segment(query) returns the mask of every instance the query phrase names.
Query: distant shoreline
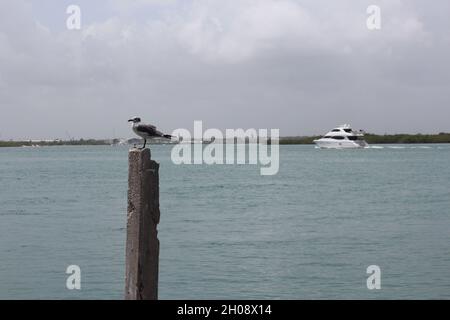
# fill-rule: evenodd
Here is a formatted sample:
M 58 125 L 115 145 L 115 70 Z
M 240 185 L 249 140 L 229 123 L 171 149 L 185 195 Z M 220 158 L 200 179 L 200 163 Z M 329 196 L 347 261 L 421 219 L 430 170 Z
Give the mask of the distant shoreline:
M 437 134 L 401 134 L 387 135 L 365 134 L 365 140 L 370 144 L 418 144 L 441 143 L 450 143 L 450 133 L 441 133 Z M 105 139 L 101 140 L 95 139 L 80 139 L 67 141 L 60 140 L 50 141 L 38 141 L 34 140 L 24 141 L 0 141 L 0 147 L 14 147 L 51 146 L 94 146 L 109 145 L 117 143 L 116 139 Z M 313 140 L 320 138 L 322 136 L 296 136 L 294 137 L 281 137 L 279 143 L 281 145 L 309 145 L 314 144 Z
M 109 145 L 112 143 L 107 140 L 101 140 L 89 139 L 87 140 L 82 139 L 78 140 L 62 141 L 63 140 L 54 141 L 0 141 L 0 147 L 27 147 L 40 146 L 38 147 L 47 146 L 75 146 L 98 145 Z
M 450 143 L 450 133 L 440 133 L 438 134 L 399 134 L 387 135 L 365 134 L 364 137 L 365 141 L 370 144 L 418 144 L 441 143 Z M 314 144 L 313 140 L 321 138 L 321 136 L 307 136 L 303 137 L 284 137 L 280 138 L 280 144 L 284 145 L 295 144 Z

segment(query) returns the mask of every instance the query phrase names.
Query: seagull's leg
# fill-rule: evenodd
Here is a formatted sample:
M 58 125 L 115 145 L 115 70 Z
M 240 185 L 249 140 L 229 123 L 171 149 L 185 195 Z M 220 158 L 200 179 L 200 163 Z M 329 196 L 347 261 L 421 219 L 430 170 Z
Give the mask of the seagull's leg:
M 143 149 L 145 149 L 146 145 L 146 139 L 144 139 L 144 144 L 142 148 Z

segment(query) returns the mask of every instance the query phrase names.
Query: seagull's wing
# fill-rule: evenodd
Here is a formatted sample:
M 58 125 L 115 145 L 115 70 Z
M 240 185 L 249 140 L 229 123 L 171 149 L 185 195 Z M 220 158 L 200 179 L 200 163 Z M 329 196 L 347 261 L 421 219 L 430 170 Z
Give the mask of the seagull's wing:
M 157 130 L 155 126 L 147 124 L 140 124 L 136 126 L 136 131 L 144 133 L 151 137 L 161 137 L 163 134 L 159 131 Z

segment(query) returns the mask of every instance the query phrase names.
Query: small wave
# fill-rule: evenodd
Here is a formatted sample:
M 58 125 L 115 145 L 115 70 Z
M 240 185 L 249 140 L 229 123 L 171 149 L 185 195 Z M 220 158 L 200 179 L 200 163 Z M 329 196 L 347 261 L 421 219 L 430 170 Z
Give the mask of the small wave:
M 35 216 L 42 215 L 39 213 L 35 213 L 27 212 L 24 210 L 18 209 L 20 210 L 7 210 L 3 212 L 0 212 L 0 216 Z
M 431 149 L 434 147 L 428 146 L 389 146 L 386 148 L 395 149 Z
M 384 147 L 382 146 L 371 146 L 367 147 L 367 149 L 384 149 Z

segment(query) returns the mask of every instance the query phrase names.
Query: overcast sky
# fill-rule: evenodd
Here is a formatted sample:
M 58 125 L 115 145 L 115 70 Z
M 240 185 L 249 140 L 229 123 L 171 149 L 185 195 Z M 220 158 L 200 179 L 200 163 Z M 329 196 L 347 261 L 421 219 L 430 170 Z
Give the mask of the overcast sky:
M 421 1 L 407 0 L 363 1 L 337 0 L 149 0 L 123 1 L 0 0 L 0 139 L 63 138 L 133 137 L 126 121 L 136 115 L 168 132 L 178 128 L 192 129 L 194 120 L 202 120 L 207 128 L 279 128 L 282 136 L 295 135 L 323 134 L 337 124 L 350 123 L 356 128 L 378 133 L 450 132 L 450 0 Z M 83 22 L 80 30 L 68 30 L 66 26 L 66 7 L 71 4 L 80 5 Z M 366 9 L 371 3 L 381 7 L 381 30 L 368 30 Z

